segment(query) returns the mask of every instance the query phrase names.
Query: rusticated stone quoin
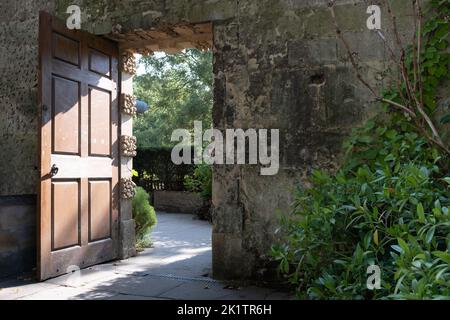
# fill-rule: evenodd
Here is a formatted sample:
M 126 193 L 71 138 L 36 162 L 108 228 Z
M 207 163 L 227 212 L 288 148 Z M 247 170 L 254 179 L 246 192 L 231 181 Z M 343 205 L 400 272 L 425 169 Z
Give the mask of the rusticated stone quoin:
M 131 178 L 122 178 L 121 181 L 120 189 L 121 191 L 121 198 L 124 199 L 130 199 L 134 198 L 136 191 L 136 185 L 132 180 Z
M 130 52 L 126 52 L 122 54 L 121 59 L 121 71 L 125 72 L 132 75 L 135 75 L 137 70 L 136 61 L 134 55 Z
M 137 154 L 137 147 L 136 143 L 137 141 L 135 136 L 121 136 L 121 145 L 122 155 L 128 157 L 135 157 Z
M 126 114 L 131 116 L 135 116 L 137 112 L 136 101 L 135 97 L 131 95 L 126 94 L 122 94 L 121 97 L 121 110 L 123 114 Z

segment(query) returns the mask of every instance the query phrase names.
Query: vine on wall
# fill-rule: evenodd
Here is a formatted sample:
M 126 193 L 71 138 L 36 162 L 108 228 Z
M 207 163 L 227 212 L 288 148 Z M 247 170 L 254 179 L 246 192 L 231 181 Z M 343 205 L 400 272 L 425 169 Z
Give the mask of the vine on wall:
M 382 0 L 389 14 L 392 26 L 395 47 L 391 47 L 386 36 L 380 31 L 376 32 L 384 42 L 389 54 L 390 59 L 398 71 L 398 76 L 396 80 L 396 87 L 385 91 L 381 96 L 377 92 L 361 74 L 361 70 L 347 41 L 343 35 L 337 22 L 334 9 L 335 1 L 330 1 L 330 11 L 336 27 L 336 32 L 347 51 L 349 58 L 358 78 L 383 105 L 396 108 L 411 124 L 417 130 L 426 138 L 429 143 L 436 146 L 450 157 L 450 148 L 445 144 L 432 116 L 436 110 L 437 89 L 444 79 L 450 79 L 449 65 L 450 61 L 449 44 L 450 0 L 431 0 L 427 19 L 424 24 L 424 14 L 419 0 L 412 0 L 414 24 L 413 42 L 407 47 L 404 47 L 397 24 L 397 18 L 392 10 L 389 0 Z M 441 121 L 444 125 L 450 121 L 450 115 L 445 115 Z
M 440 85 L 450 77 L 449 68 L 450 57 L 448 40 L 450 0 L 433 0 L 425 22 L 420 4 L 417 0 L 410 1 L 414 7 L 415 34 L 413 43 L 404 49 L 398 33 L 396 18 L 387 1 L 383 0 L 390 14 L 397 48 L 389 48 L 392 62 L 397 66 L 398 76 L 395 87 L 378 94 L 364 78 L 349 46 L 336 23 L 336 31 L 346 48 L 358 78 L 386 108 L 390 117 L 370 120 L 363 128 L 355 130 L 344 145 L 347 156 L 339 171 L 333 177 L 317 169 L 311 176 L 312 187 L 298 186 L 291 212 L 282 218 L 279 231 L 280 241 L 272 247 L 271 255 L 279 264 L 279 272 L 295 288 L 299 298 L 320 299 L 448 299 L 450 293 L 450 193 L 449 150 L 436 123 L 437 95 Z M 449 124 L 449 114 L 437 120 L 444 125 Z M 379 272 L 369 278 L 368 272 L 377 268 Z M 331 14 L 334 18 L 334 1 L 330 3 Z M 379 282 L 370 282 L 378 277 Z

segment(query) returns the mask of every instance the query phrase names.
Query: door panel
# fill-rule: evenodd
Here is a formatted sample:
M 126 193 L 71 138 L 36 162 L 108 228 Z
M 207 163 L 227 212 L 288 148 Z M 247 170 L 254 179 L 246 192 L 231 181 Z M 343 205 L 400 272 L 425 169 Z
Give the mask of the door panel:
M 110 180 L 89 180 L 89 221 L 90 225 L 89 232 L 89 241 L 92 242 L 110 238 L 111 230 L 110 231 L 111 223 L 111 200 L 110 196 L 111 192 L 111 185 Z
M 96 73 L 109 77 L 110 77 L 111 73 L 111 57 L 99 51 L 92 48 L 89 48 L 89 70 Z
M 53 32 L 52 36 L 53 38 L 53 57 L 74 65 L 80 67 L 80 53 L 81 49 L 80 42 L 77 40 L 72 39 L 68 37 L 57 33 L 58 32 Z
M 80 222 L 81 218 L 80 197 L 80 180 L 73 180 L 71 181 L 52 181 L 52 250 L 55 251 L 66 248 L 81 245 Z
M 39 97 L 42 121 L 40 139 L 41 148 L 40 163 L 41 179 L 39 196 L 38 265 L 38 276 L 42 280 L 66 273 L 69 266 L 75 265 L 81 268 L 117 258 L 118 221 L 119 211 L 119 160 L 118 125 L 119 121 L 118 98 L 118 51 L 116 43 L 83 32 L 67 30 L 64 24 L 45 13 L 40 13 L 39 51 L 40 55 L 39 80 Z
M 89 130 L 90 134 L 89 139 L 89 152 L 91 156 L 110 156 L 111 152 L 111 144 L 110 140 L 111 130 L 111 119 L 110 115 L 111 105 L 111 92 L 102 90 L 97 88 L 89 87 Z
M 68 80 L 54 75 L 52 80 L 53 101 L 52 115 L 53 129 L 52 135 L 53 139 L 53 153 L 80 155 L 80 130 L 79 126 L 81 118 L 80 109 L 80 83 L 76 81 Z

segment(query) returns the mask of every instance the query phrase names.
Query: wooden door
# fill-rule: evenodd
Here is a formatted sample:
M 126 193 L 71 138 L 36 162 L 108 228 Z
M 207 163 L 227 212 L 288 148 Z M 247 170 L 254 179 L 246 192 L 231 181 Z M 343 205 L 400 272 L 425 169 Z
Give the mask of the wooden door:
M 38 277 L 42 280 L 66 273 L 75 266 L 81 268 L 115 259 L 118 251 L 119 179 L 119 145 L 118 141 L 119 121 L 118 98 L 118 48 L 114 42 L 79 31 L 68 30 L 63 23 L 46 13 L 40 13 L 39 49 L 39 98 L 41 113 L 40 149 L 40 171 L 41 177 L 39 199 L 40 203 L 38 225 Z

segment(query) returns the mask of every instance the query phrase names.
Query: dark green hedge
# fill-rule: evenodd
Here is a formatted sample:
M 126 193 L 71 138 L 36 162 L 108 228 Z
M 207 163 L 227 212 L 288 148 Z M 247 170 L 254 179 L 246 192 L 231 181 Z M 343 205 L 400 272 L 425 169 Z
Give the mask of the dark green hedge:
M 195 169 L 195 165 L 175 165 L 171 159 L 172 148 L 140 148 L 138 151 L 133 163 L 134 168 L 138 173 L 138 177 L 134 178 L 136 184 L 144 188 L 146 191 L 151 193 L 155 190 L 178 191 L 185 191 L 184 180 L 185 176 L 189 176 L 193 175 Z M 193 148 L 191 154 L 193 156 Z

